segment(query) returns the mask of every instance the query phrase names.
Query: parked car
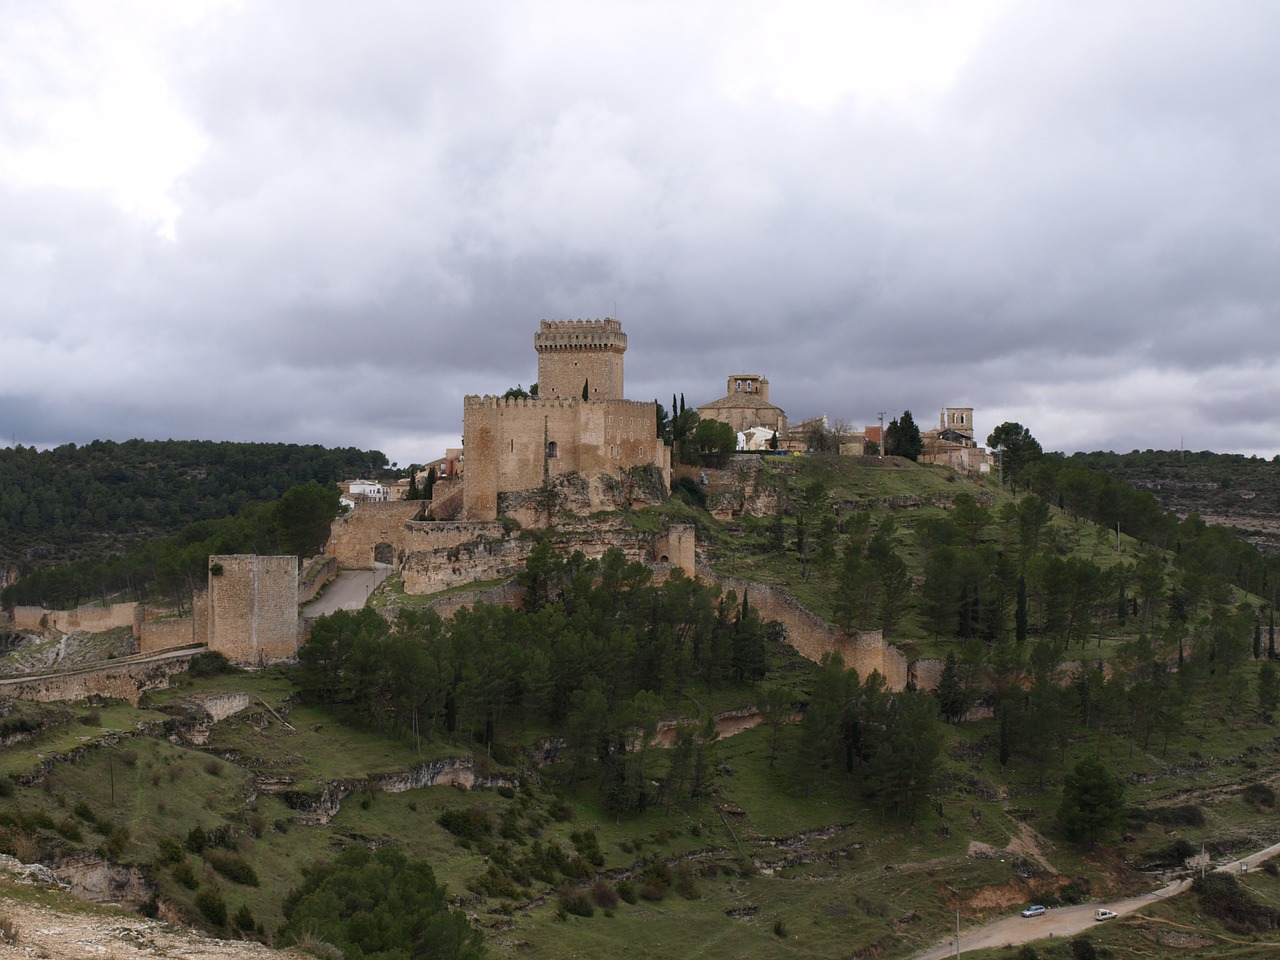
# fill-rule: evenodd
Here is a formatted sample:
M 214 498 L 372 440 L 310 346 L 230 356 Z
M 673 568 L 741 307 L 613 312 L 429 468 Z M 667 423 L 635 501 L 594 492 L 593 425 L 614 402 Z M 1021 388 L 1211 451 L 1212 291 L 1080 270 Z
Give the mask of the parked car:
M 1021 916 L 1025 918 L 1031 918 L 1043 916 L 1047 911 L 1045 906 L 1041 905 L 1033 905 L 1021 911 Z
M 1095 909 L 1094 920 L 1097 921 L 1104 921 L 1115 918 L 1119 915 L 1110 909 L 1102 908 Z

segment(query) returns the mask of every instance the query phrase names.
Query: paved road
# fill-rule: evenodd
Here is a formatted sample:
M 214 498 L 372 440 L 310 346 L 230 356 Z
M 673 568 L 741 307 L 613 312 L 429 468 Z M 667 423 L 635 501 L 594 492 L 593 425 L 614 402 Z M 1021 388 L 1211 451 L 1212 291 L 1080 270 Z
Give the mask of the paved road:
M 968 931 L 961 929 L 961 952 L 980 949 L 1017 945 L 1051 937 L 1070 937 L 1096 926 L 1098 922 L 1093 919 L 1095 908 L 1105 907 L 1122 916 L 1186 891 L 1191 885 L 1192 879 L 1183 879 L 1169 884 L 1149 894 L 1107 903 L 1092 903 L 1051 909 L 1039 918 L 1007 917 Z M 1279 843 L 1245 857 L 1216 867 L 1215 872 L 1240 872 L 1244 869 L 1250 869 L 1280 853 Z M 933 948 L 916 956 L 916 960 L 944 960 L 955 955 L 955 937 L 951 936 Z
M 371 570 L 347 570 L 339 572 L 337 578 L 327 586 L 321 595 L 304 606 L 302 612 L 304 617 L 316 617 L 330 614 L 338 610 L 359 610 L 365 605 L 371 592 L 391 573 L 391 565 L 379 563 Z

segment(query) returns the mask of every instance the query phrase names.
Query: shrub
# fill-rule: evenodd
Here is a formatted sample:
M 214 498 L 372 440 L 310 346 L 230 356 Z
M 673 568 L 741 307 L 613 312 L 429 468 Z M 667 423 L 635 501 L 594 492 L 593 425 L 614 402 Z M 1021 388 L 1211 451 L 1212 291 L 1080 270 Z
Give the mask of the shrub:
M 611 909 L 616 908 L 619 902 L 619 895 L 611 883 L 599 876 L 593 883 L 591 890 L 592 901 L 598 906 L 605 909 Z
M 119 859 L 128 843 L 130 838 L 130 833 L 127 827 L 120 825 L 110 829 L 105 846 L 109 858 L 114 860 Z
M 65 839 L 72 842 L 81 842 L 83 839 L 83 834 L 78 824 L 70 818 L 64 818 L 58 822 L 56 829 L 59 834 Z
M 189 831 L 186 841 L 186 848 L 191 852 L 197 854 L 202 854 L 208 844 L 208 836 L 206 832 L 201 826 L 197 825 Z
M 568 913 L 586 918 L 594 915 L 594 908 L 590 899 L 585 891 L 571 884 L 566 884 L 560 888 L 558 896 L 559 905 Z
M 96 827 L 97 823 L 97 818 L 95 813 L 89 805 L 85 801 L 81 800 L 76 803 L 73 808 L 73 815 Z
M 784 921 L 780 918 L 775 920 L 773 927 L 773 934 L 780 939 L 785 939 L 787 936 L 787 931 Z
M 157 862 L 162 865 L 173 864 L 183 861 L 185 855 L 181 844 L 169 837 L 162 836 L 157 840 L 158 853 Z
M 240 931 L 250 932 L 254 931 L 255 921 L 254 917 L 247 904 L 242 904 L 232 919 L 232 924 L 233 928 Z
M 199 886 L 199 882 L 189 861 L 184 858 L 175 865 L 172 873 L 173 879 L 189 889 L 195 889 Z
M 1242 791 L 1241 798 L 1259 813 L 1273 811 L 1276 805 L 1276 793 L 1269 785 L 1258 783 L 1250 783 Z
M 1257 902 L 1230 874 L 1214 873 L 1195 880 L 1192 888 L 1196 893 L 1203 910 L 1220 921 L 1229 929 L 1238 933 L 1262 932 L 1280 927 L 1280 910 Z
M 0 943 L 4 943 L 13 945 L 18 943 L 20 934 L 19 928 L 13 920 L 7 915 L 0 915 Z
M 695 883 L 693 873 L 688 864 L 682 864 L 676 876 L 674 887 L 677 893 L 686 899 L 692 900 L 701 898 Z
M 204 769 L 210 776 L 220 777 L 223 770 L 223 764 L 217 758 L 209 758 L 204 764 Z
M 445 810 L 437 819 L 438 824 L 461 840 L 476 842 L 492 833 L 493 827 L 490 817 L 484 810 L 477 808 Z
M 1082 935 L 1071 940 L 1070 945 L 1072 956 L 1077 960 L 1097 960 L 1098 954 L 1097 950 L 1090 939 L 1086 936 Z
M 215 651 L 207 651 L 192 658 L 188 671 L 191 676 L 198 677 L 209 677 L 236 672 L 236 669 L 223 654 Z
M 250 830 L 255 837 L 261 837 L 265 832 L 267 825 L 267 821 L 265 817 L 257 812 L 249 813 L 246 817 L 246 822 Z
M 171 782 L 175 782 L 181 778 L 184 773 L 184 768 L 179 764 L 174 764 L 168 767 L 168 776 Z
M 221 891 L 216 887 L 203 887 L 196 895 L 194 901 L 195 905 L 208 922 L 219 929 L 227 924 L 227 907 Z
M 574 831 L 570 836 L 570 840 L 581 857 L 593 865 L 598 867 L 604 865 L 605 859 L 600 849 L 597 836 L 593 830 Z
M 259 886 L 259 880 L 256 872 L 250 864 L 235 854 L 216 848 L 206 848 L 205 853 L 206 860 L 219 874 L 236 883 L 247 886 Z
M 127 766 L 132 767 L 137 763 L 138 757 L 137 751 L 132 749 L 124 749 L 119 752 L 119 759 Z
M 616 891 L 619 897 L 628 904 L 635 904 L 637 900 L 637 894 L 635 885 L 630 879 L 622 879 L 616 885 Z
M 81 724 L 92 727 L 101 727 L 101 715 L 99 710 L 93 709 L 80 716 L 78 719 Z

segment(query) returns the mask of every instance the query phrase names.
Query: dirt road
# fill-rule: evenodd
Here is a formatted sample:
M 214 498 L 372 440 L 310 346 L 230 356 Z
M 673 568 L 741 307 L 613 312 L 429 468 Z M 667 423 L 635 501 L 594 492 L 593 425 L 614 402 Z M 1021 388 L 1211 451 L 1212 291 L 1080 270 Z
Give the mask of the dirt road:
M 1095 909 L 1105 907 L 1122 916 L 1135 912 L 1151 904 L 1182 893 L 1190 888 L 1192 880 L 1188 878 L 1173 882 L 1149 894 L 1112 902 L 1084 904 L 1051 909 L 1038 918 L 1007 917 L 970 930 L 960 929 L 960 952 L 1005 946 L 1013 946 L 1053 937 L 1071 937 L 1099 925 L 1093 918 Z M 1276 844 L 1243 858 L 1216 866 L 1215 872 L 1243 872 L 1280 853 L 1280 844 Z M 917 955 L 916 960 L 942 960 L 956 955 L 955 937 L 952 935 L 928 951 Z

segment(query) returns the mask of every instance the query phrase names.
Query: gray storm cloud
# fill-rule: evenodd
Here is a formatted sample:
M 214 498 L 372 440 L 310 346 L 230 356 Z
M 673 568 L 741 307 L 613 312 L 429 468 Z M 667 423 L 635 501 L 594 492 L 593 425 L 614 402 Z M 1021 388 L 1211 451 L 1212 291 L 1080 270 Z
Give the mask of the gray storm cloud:
M 531 336 L 539 318 L 620 316 L 629 335 L 628 395 L 713 400 L 729 371 L 762 371 L 793 420 L 824 413 L 860 424 L 909 407 L 926 424 L 944 404 L 975 406 L 980 434 L 1009 418 L 1029 425 L 1048 449 L 1187 447 L 1276 454 L 1280 177 L 1276 167 L 1280 8 L 1250 2 L 1083 5 L 1075 3 L 712 5 L 562 3 L 521 10 L 510 5 L 210 3 L 179 15 L 140 0 L 113 21 L 76 2 L 25 7 L 0 46 L 0 328 L 0 436 L 38 445 L 137 436 L 291 441 L 380 447 L 400 463 L 431 458 L 458 438 L 462 394 L 499 391 L 536 376 Z M 952 68 L 939 72 L 934 46 L 954 34 Z M 870 63 L 882 34 L 890 55 Z

